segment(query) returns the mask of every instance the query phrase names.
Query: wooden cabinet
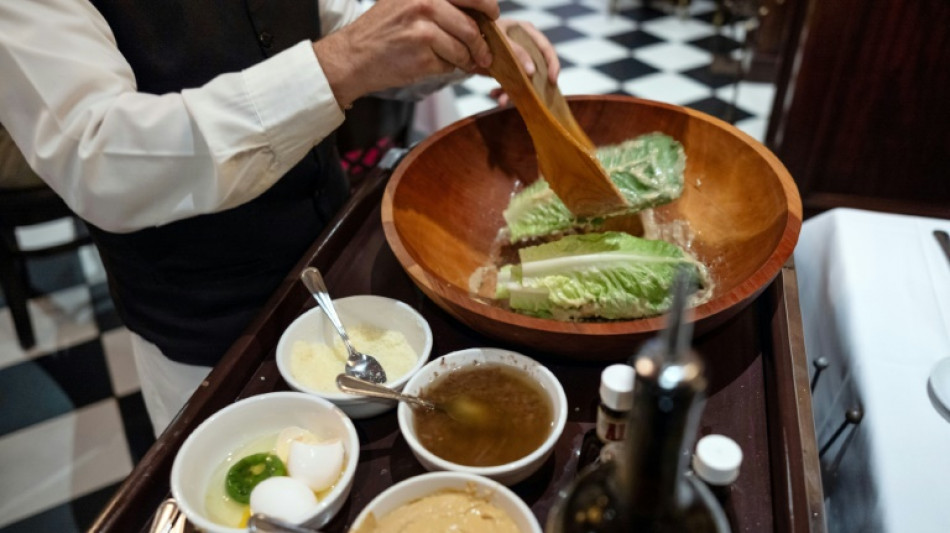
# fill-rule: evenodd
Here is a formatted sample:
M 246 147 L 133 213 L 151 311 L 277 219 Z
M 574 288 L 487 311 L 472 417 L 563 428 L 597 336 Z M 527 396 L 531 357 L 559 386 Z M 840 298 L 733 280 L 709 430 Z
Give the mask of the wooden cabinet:
M 787 0 L 785 42 L 780 61 L 775 104 L 765 142 L 787 166 L 798 184 L 807 215 L 840 206 L 950 218 L 950 3 L 946 0 Z

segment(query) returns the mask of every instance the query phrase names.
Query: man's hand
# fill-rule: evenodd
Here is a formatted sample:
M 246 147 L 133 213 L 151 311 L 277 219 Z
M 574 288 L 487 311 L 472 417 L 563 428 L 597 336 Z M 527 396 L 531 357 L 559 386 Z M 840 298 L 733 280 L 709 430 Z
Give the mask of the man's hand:
M 518 21 L 507 19 L 500 19 L 495 22 L 504 35 L 508 36 L 508 29 L 519 24 L 529 35 L 544 58 L 547 66 L 547 77 L 552 84 L 556 84 L 560 69 L 559 59 L 552 44 L 541 31 L 529 22 Z M 535 73 L 536 67 L 529 53 L 516 41 L 508 38 L 509 43 L 516 58 L 521 64 L 529 77 Z M 498 104 L 503 106 L 508 104 L 508 96 L 501 87 L 491 90 L 490 96 L 497 100 Z M 484 69 L 477 69 L 476 73 L 489 75 L 488 71 Z
M 509 28 L 519 25 L 528 33 L 546 61 L 549 81 L 556 84 L 560 68 L 559 59 L 552 44 L 541 31 L 529 22 L 506 19 L 497 19 L 496 24 L 504 35 L 508 35 Z M 533 75 L 536 68 L 528 52 L 517 42 L 509 38 L 508 41 L 513 51 L 515 56 L 525 69 L 528 76 Z
M 491 64 L 491 54 L 473 19 L 462 12 L 461 7 L 483 11 L 492 19 L 498 18 L 499 10 L 497 0 L 378 0 L 375 5 L 350 25 L 314 43 L 313 48 L 338 102 L 344 108 L 360 96 L 384 89 L 409 85 L 431 75 L 447 73 L 457 68 L 470 72 Z

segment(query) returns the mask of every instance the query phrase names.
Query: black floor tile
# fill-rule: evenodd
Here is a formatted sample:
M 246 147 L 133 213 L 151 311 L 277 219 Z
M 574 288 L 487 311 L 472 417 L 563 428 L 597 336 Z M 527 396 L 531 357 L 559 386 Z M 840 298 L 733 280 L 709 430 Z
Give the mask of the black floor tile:
M 647 32 L 640 30 L 636 30 L 610 36 L 608 39 L 631 50 L 658 43 L 665 41 Z
M 737 80 L 737 76 L 730 73 L 722 73 L 714 71 L 709 64 L 680 73 L 710 87 L 716 89 L 735 83 Z
M 585 15 L 596 12 L 595 9 L 579 4 L 569 4 L 565 5 L 546 9 L 546 11 L 566 19 Z
M 667 16 L 668 14 L 660 10 L 649 7 L 636 7 L 620 10 L 618 14 L 635 21 L 644 22 Z
M 730 123 L 734 123 L 744 119 L 752 117 L 753 115 L 735 106 L 732 103 L 713 97 L 686 104 L 685 106 L 714 116 Z
M 524 9 L 525 7 L 524 5 L 514 1 L 510 0 L 501 0 L 498 2 L 501 13 L 507 13 Z
M 552 28 L 546 29 L 543 32 L 548 39 L 555 45 L 563 43 L 586 36 L 582 33 L 566 25 L 561 25 Z
M 0 533 L 67 533 L 80 532 L 88 530 L 100 512 L 119 488 L 120 482 L 108 486 L 76 499 L 9 525 L 0 529 Z
M 633 58 L 626 58 L 609 63 L 593 67 L 599 71 L 617 80 L 622 83 L 642 76 L 659 72 L 659 70 L 653 67 Z
M 714 9 L 701 13 L 694 14 L 692 18 L 708 23 L 715 26 L 729 26 L 739 24 L 748 20 L 748 17 L 733 12 L 729 10 L 723 10 L 719 11 Z
M 119 398 L 118 403 L 132 462 L 137 464 L 155 441 L 154 432 L 140 391 L 135 393 Z
M 742 44 L 733 39 L 723 35 L 715 35 L 686 43 L 705 50 L 711 53 L 725 55 L 741 47 Z
M 66 348 L 38 358 L 35 361 L 69 398 L 75 408 L 82 407 L 112 396 L 112 390 L 103 348 L 100 337 L 73 347 Z
M 36 361 L 27 361 L 0 370 L 0 436 L 5 435 L 43 421 L 68 413 L 75 408 L 73 402 L 57 381 L 50 376 Z

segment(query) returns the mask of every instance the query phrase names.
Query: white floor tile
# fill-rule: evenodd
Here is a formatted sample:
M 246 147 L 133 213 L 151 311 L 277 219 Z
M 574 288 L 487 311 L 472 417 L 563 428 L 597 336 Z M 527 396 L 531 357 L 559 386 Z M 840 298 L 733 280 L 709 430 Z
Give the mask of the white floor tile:
M 39 224 L 27 226 L 21 226 L 16 228 L 16 235 L 18 243 L 21 249 L 26 250 L 32 250 L 44 248 L 61 244 L 75 238 L 75 229 L 72 219 L 68 218 L 63 218 Z
M 133 465 L 128 450 L 118 406 L 114 399 L 109 399 L 0 438 L 0 504 L 0 527 L 32 515 L 121 480 L 131 471 Z
M 567 23 L 568 26 L 578 31 L 588 35 L 601 36 L 608 36 L 636 30 L 636 23 L 628 18 L 608 15 L 605 11 L 571 18 Z
M 620 89 L 619 84 L 616 80 L 597 71 L 588 68 L 578 67 L 570 67 L 563 70 L 559 76 L 558 85 L 562 93 L 566 95 L 597 94 L 604 94 L 613 92 Z
M 748 32 L 748 25 L 745 23 L 735 23 L 729 25 L 723 26 L 721 30 L 721 35 L 731 39 L 741 44 L 745 44 L 746 36 Z
M 79 286 L 30 300 L 30 311 L 38 346 L 48 352 L 57 349 L 72 346 L 91 339 L 99 333 L 94 318 L 89 291 L 86 286 Z
M 691 15 L 701 14 L 717 10 L 716 9 L 716 3 L 710 0 L 691 0 L 690 4 L 687 9 L 687 12 Z
M 106 274 L 97 249 L 92 244 L 79 248 L 79 257 L 84 276 L 88 283 L 93 284 L 101 283 L 106 281 Z
M 505 13 L 503 17 L 515 20 L 526 21 L 530 22 L 537 28 L 543 31 L 549 29 L 560 26 L 562 22 L 561 18 L 551 13 L 544 11 L 532 9 L 525 9 Z
M 9 308 L 5 307 L 0 310 L 0 369 L 34 357 L 91 340 L 99 333 L 95 323 L 88 288 L 83 285 L 29 300 L 28 307 L 37 344 L 26 353 L 20 348 L 14 328 Z
M 621 6 L 619 9 L 626 9 L 640 4 L 637 0 L 620 0 L 619 2 L 616 0 L 579 0 L 578 3 L 587 7 L 598 10 L 598 11 L 606 14 L 611 7 L 611 4 L 617 4 Z
M 102 335 L 102 342 L 114 393 L 118 396 L 123 396 L 140 390 L 140 384 L 132 351 L 130 332 L 123 327 L 108 332 Z
M 768 124 L 768 117 L 752 117 L 738 122 L 734 125 L 739 129 L 755 139 L 760 142 L 764 142 Z
M 461 82 L 462 86 L 471 91 L 478 94 L 483 94 L 487 95 L 491 90 L 500 86 L 500 84 L 493 78 L 488 76 L 474 75 Z
M 575 65 L 586 66 L 604 64 L 627 57 L 631 54 L 625 47 L 601 38 L 582 38 L 557 45 L 556 50 L 558 54 Z
M 460 97 L 457 99 L 456 103 L 461 117 L 465 117 L 495 108 L 497 104 L 494 100 L 486 96 L 479 94 L 473 94 Z
M 686 44 L 670 42 L 671 43 L 660 43 L 639 48 L 633 51 L 633 57 L 656 68 L 666 72 L 681 72 L 707 64 L 712 61 L 712 54 L 702 49 Z
M 754 82 L 740 82 L 738 85 L 738 93 L 735 85 L 729 85 L 721 88 L 716 91 L 717 96 L 721 99 L 728 102 L 733 102 L 737 95 L 736 105 L 742 109 L 759 116 L 768 116 L 771 112 L 775 94 L 775 89 L 773 84 Z
M 5 307 L 0 310 L 0 369 L 2 369 L 25 361 L 38 352 L 35 349 L 25 353 L 20 347 L 18 343 L 11 315 L 9 308 Z
M 683 76 L 673 73 L 659 73 L 651 75 L 644 76 L 623 84 L 623 89 L 628 92 L 638 97 L 679 105 L 699 100 L 712 95 L 709 87 Z
M 656 36 L 669 41 L 679 42 L 683 42 L 710 36 L 715 33 L 715 28 L 710 24 L 694 19 L 682 18 L 675 16 L 668 16 L 648 21 L 642 24 L 642 29 Z

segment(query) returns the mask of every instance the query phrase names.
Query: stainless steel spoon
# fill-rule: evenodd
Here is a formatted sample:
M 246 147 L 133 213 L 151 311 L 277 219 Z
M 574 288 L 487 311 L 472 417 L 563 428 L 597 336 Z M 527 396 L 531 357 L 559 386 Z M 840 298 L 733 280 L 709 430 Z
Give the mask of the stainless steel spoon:
M 355 378 L 351 375 L 341 374 L 336 377 L 337 386 L 341 391 L 352 394 L 395 400 L 405 402 L 417 407 L 432 410 L 439 408 L 434 403 L 416 396 L 407 395 L 378 384 Z
M 348 358 L 344 370 L 347 375 L 375 383 L 384 383 L 387 379 L 386 374 L 382 366 L 374 357 L 357 351 L 353 346 L 336 312 L 322 276 L 315 267 L 307 267 L 301 274 L 301 280 L 310 292 L 342 339 L 348 353 Z
M 455 421 L 471 425 L 486 426 L 492 422 L 491 414 L 487 406 L 476 400 L 465 395 L 458 395 L 445 402 L 436 403 L 419 397 L 401 393 L 381 385 L 354 378 L 345 374 L 341 374 L 336 377 L 336 382 L 339 389 L 348 393 L 397 400 L 425 409 L 442 411 Z

